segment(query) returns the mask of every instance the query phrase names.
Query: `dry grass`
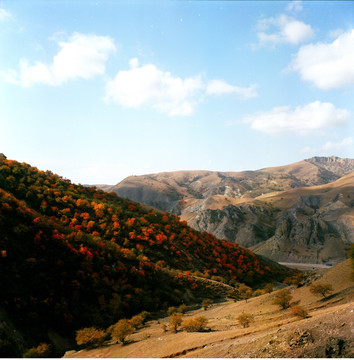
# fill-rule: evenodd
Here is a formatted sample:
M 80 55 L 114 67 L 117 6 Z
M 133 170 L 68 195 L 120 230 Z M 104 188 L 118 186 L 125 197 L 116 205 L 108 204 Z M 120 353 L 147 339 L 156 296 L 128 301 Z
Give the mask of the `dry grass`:
M 181 331 L 176 334 L 170 331 L 164 333 L 160 324 L 156 321 L 148 322 L 146 327 L 129 336 L 127 345 L 108 344 L 101 348 L 70 353 L 67 357 L 141 358 L 152 357 L 156 358 L 169 357 L 202 357 L 206 358 L 227 357 L 298 357 L 303 355 L 307 357 L 324 357 L 323 351 L 325 342 L 329 335 L 339 336 L 345 339 L 348 344 L 353 340 L 353 335 L 350 331 L 354 324 L 354 304 L 353 300 L 354 288 L 353 283 L 350 279 L 350 263 L 346 261 L 327 271 L 320 281 L 332 283 L 334 291 L 332 295 L 324 301 L 311 294 L 308 287 L 291 288 L 292 301 L 300 300 L 300 305 L 309 312 L 309 318 L 299 320 L 296 316 L 292 315 L 290 310 L 279 310 L 278 306 L 272 304 L 274 293 L 262 295 L 258 297 L 249 299 L 247 303 L 243 300 L 236 302 L 231 301 L 213 306 L 207 310 L 200 309 L 186 313 L 183 318 L 188 319 L 197 316 L 205 316 L 208 320 L 207 328 L 212 330 L 202 333 Z M 298 348 L 290 347 L 288 342 L 289 336 L 303 329 L 310 329 L 315 339 L 314 343 Z M 237 318 L 242 312 L 253 314 L 255 320 L 248 328 L 244 328 L 238 323 Z M 168 317 L 159 321 L 168 323 Z

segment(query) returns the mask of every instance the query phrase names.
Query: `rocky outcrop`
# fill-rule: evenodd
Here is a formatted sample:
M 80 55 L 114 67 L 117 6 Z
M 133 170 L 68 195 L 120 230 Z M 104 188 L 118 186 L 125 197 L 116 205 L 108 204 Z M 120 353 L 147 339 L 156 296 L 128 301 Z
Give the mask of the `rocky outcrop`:
M 287 262 L 336 263 L 346 258 L 349 245 L 354 242 L 353 185 L 354 159 L 344 159 L 333 157 L 315 157 L 289 165 L 252 171 L 237 172 L 183 171 L 129 177 L 117 185 L 106 189 L 106 191 L 114 191 L 119 195 L 178 215 L 195 229 L 212 233 L 219 238 L 238 243 L 274 260 Z

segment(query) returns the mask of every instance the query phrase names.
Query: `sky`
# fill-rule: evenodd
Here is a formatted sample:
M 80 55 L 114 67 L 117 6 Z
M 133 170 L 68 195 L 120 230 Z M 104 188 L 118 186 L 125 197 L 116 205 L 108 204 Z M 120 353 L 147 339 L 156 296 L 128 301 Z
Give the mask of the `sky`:
M 67 0 L 0 0 L 0 151 L 10 159 L 28 163 L 42 170 L 49 170 L 80 184 L 116 184 L 127 176 L 179 170 L 241 171 L 288 164 L 315 156 L 354 157 L 354 1 L 255 1 L 119 0 L 115 1 Z

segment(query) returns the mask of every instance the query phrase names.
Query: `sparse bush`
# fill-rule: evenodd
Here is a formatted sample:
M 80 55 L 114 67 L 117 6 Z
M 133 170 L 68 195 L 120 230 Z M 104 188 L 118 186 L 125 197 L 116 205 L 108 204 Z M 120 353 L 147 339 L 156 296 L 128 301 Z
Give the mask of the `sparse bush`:
M 254 291 L 253 296 L 255 297 L 265 294 L 265 291 L 260 289 L 258 289 Z
M 203 306 L 204 310 L 206 310 L 212 305 L 213 301 L 209 299 L 205 299 L 202 303 L 202 308 Z
M 181 323 L 181 326 L 185 331 L 190 332 L 199 332 L 204 330 L 208 322 L 208 321 L 205 317 L 201 316 L 198 317 L 187 319 Z
M 142 328 L 144 323 L 144 319 L 143 316 L 139 315 L 134 315 L 129 321 L 131 325 L 132 325 L 134 329 L 138 329 Z
M 297 305 L 291 307 L 291 311 L 292 315 L 293 315 L 299 318 L 306 318 L 308 315 L 308 311 L 301 306 Z
M 182 304 L 177 308 L 177 312 L 182 313 L 180 314 L 184 314 L 187 308 L 188 307 L 184 304 Z
M 322 283 L 320 284 L 312 284 L 309 289 L 312 294 L 317 295 L 321 295 L 325 298 L 327 295 L 333 291 L 332 285 L 327 283 Z
M 288 285 L 296 285 L 298 287 L 304 284 L 304 277 L 303 273 L 300 272 L 295 275 L 291 277 L 287 277 L 283 282 Z
M 180 326 L 182 322 L 182 315 L 179 313 L 174 313 L 169 317 L 170 321 L 169 321 L 172 329 L 176 334 L 178 330 L 178 326 Z
M 143 323 L 144 325 L 149 318 L 150 318 L 151 314 L 150 312 L 146 311 L 142 311 L 142 312 L 138 314 L 138 315 L 142 316 L 144 320 L 143 319 Z
M 27 350 L 23 355 L 24 358 L 46 358 L 50 356 L 50 345 L 49 345 L 45 343 L 41 343 L 41 344 L 37 346 Z
M 282 309 L 285 309 L 289 307 L 290 305 L 290 301 L 292 298 L 292 296 L 290 294 L 290 290 L 286 289 L 281 289 L 283 290 L 280 290 L 276 293 L 274 298 L 273 300 L 273 304 L 281 306 Z
M 101 345 L 105 339 L 106 334 L 104 330 L 100 329 L 97 329 L 93 327 L 88 327 L 90 328 L 84 328 L 80 330 L 76 331 L 76 341 L 77 345 L 81 346 L 82 345 L 86 347 L 95 347 Z
M 244 328 L 249 327 L 250 323 L 254 321 L 254 318 L 252 314 L 246 313 L 241 313 L 237 318 L 238 321 Z
M 244 299 L 246 302 L 247 304 L 247 301 L 252 295 L 253 294 L 252 289 L 244 284 L 240 284 L 238 288 L 238 290 L 242 299 Z
M 129 320 L 125 319 L 121 319 L 115 324 L 111 327 L 111 336 L 113 339 L 118 341 L 124 345 L 126 342 L 126 337 L 134 332 L 134 329 Z
M 211 275 L 211 280 L 214 280 L 215 281 L 224 283 L 225 281 L 225 280 L 222 276 L 214 275 L 212 277 Z
M 273 283 L 269 283 L 265 285 L 264 290 L 265 293 L 270 293 L 272 292 L 274 288 L 274 284 Z
M 349 252 L 349 257 L 351 261 L 351 265 L 352 271 L 351 276 L 351 280 L 354 281 L 354 244 L 352 244 Z
M 170 315 L 171 315 L 177 312 L 177 311 L 176 307 L 172 307 L 174 306 L 170 307 L 169 307 L 167 311 L 167 314 Z

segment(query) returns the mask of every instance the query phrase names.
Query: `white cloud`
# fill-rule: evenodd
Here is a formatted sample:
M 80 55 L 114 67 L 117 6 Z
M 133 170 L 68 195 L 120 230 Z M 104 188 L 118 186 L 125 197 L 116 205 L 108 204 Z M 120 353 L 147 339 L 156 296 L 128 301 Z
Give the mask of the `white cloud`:
M 1 8 L 0 9 L 0 21 L 12 21 L 14 19 L 12 14 L 6 10 Z
M 149 64 L 140 66 L 138 59 L 135 58 L 130 60 L 130 70 L 120 70 L 113 80 L 107 82 L 105 100 L 114 102 L 129 108 L 140 108 L 141 106 L 148 105 L 160 112 L 168 114 L 170 116 L 179 115 L 184 116 L 191 115 L 194 111 L 197 104 L 202 101 L 205 95 L 210 95 L 235 94 L 244 99 L 257 96 L 255 89 L 256 85 L 252 85 L 248 88 L 243 88 L 230 85 L 222 80 L 212 80 L 207 83 L 202 80 L 200 76 L 189 77 L 184 79 L 173 75 L 169 72 L 160 71 L 154 64 Z
M 258 38 L 261 45 L 275 45 L 285 43 L 296 45 L 300 43 L 310 39 L 313 35 L 313 31 L 310 25 L 306 24 L 302 22 L 291 18 L 283 14 L 275 18 L 268 18 L 260 20 L 257 25 L 259 30 L 258 34 Z
M 247 99 L 257 97 L 258 95 L 257 90 L 256 92 L 257 85 L 253 84 L 246 88 L 242 87 L 239 87 L 231 85 L 222 80 L 216 79 L 215 80 L 211 80 L 207 85 L 206 92 L 207 95 L 215 95 L 234 94 L 238 96 L 242 99 Z
M 288 5 L 286 9 L 289 11 L 301 11 L 303 9 L 302 2 L 301 0 L 292 0 Z
M 348 147 L 353 144 L 353 138 L 351 137 L 347 137 L 342 140 L 337 142 L 327 141 L 325 144 L 318 148 L 306 147 L 298 151 L 302 154 L 315 153 L 324 152 L 331 153 L 331 152 L 340 150 L 344 148 Z
M 199 77 L 188 78 L 184 79 L 172 76 L 171 73 L 158 70 L 155 65 L 150 64 L 139 67 L 138 59 L 132 59 L 130 62 L 130 70 L 123 71 L 119 71 L 115 78 L 107 83 L 106 92 L 106 99 L 117 103 L 126 107 L 138 108 L 143 105 L 149 105 L 161 112 L 171 115 L 189 115 L 193 113 L 195 104 L 198 102 L 198 94 L 203 87 L 203 83 Z
M 5 80 L 23 86 L 30 86 L 34 84 L 39 83 L 55 86 L 59 85 L 71 79 L 81 78 L 88 79 L 98 75 L 103 75 L 105 71 L 105 64 L 110 53 L 116 50 L 113 40 L 109 37 L 93 35 L 94 34 L 87 35 L 78 33 L 74 33 L 68 40 L 59 42 L 60 51 L 55 55 L 51 64 L 45 64 L 41 62 L 37 62 L 33 65 L 29 64 L 28 60 L 21 60 L 19 64 L 19 71 L 10 70 L 2 75 Z
M 323 43 L 311 44 L 301 47 L 290 66 L 294 70 L 299 72 L 302 80 L 308 81 L 312 83 L 317 87 L 324 90 L 349 86 L 354 84 L 354 29 L 346 33 L 342 34 L 335 40 L 331 43 Z
M 353 141 L 352 137 L 349 137 L 345 138 L 341 141 L 334 143 L 330 141 L 326 142 L 322 147 L 322 149 L 327 151 L 330 150 L 338 150 L 344 147 L 350 146 L 353 142 Z
M 250 123 L 252 129 L 266 133 L 272 134 L 293 133 L 304 135 L 311 133 L 325 130 L 329 128 L 336 127 L 344 125 L 348 122 L 350 115 L 348 111 L 344 109 L 337 109 L 332 103 L 316 101 L 303 106 L 297 106 L 294 110 L 289 106 L 277 107 L 269 111 L 258 113 L 248 116 L 243 119 L 243 123 Z

